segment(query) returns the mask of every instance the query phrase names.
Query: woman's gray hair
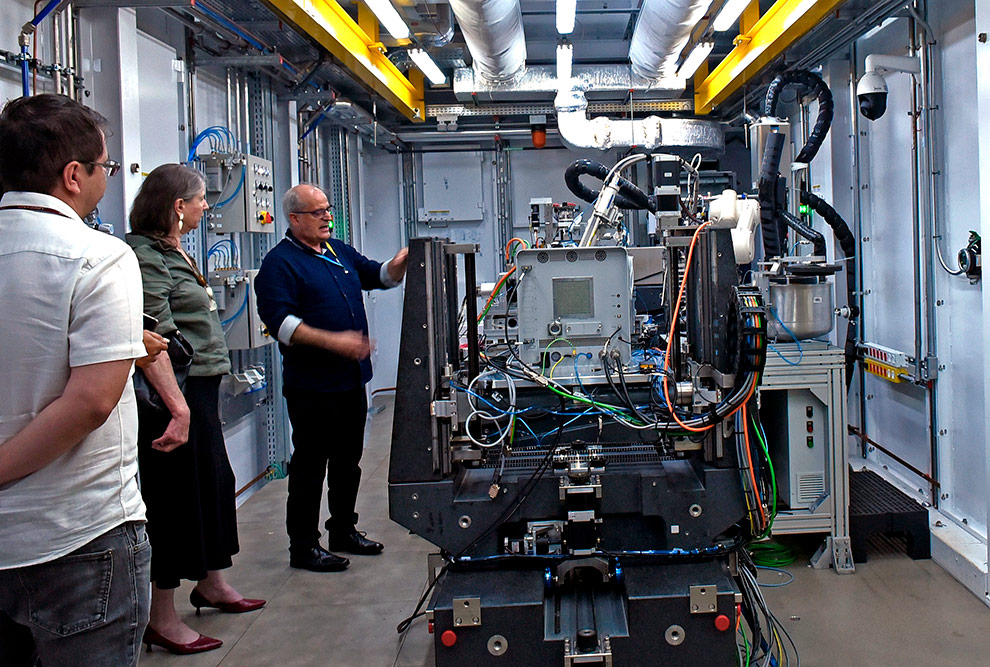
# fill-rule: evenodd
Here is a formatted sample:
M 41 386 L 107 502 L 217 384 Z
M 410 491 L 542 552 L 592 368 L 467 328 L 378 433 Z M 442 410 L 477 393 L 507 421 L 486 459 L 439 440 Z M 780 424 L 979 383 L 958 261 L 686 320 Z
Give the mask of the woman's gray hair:
M 155 238 L 164 238 L 170 235 L 175 222 L 173 215 L 173 206 L 176 200 L 190 201 L 201 193 L 205 187 L 204 179 L 197 170 L 179 164 L 166 164 L 158 167 L 150 173 L 142 184 L 133 203 L 129 218 L 131 229 L 135 233 Z
M 282 211 L 287 221 L 290 213 L 295 213 L 299 212 L 302 205 L 302 190 L 307 187 L 316 189 L 322 192 L 322 188 L 315 184 L 311 183 L 301 183 L 287 190 L 282 199 Z

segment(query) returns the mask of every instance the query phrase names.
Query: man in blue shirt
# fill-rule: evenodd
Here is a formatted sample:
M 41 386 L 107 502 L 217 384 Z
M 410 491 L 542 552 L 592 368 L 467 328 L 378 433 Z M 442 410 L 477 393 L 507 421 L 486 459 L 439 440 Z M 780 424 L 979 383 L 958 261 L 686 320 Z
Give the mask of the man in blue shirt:
M 362 453 L 367 404 L 364 386 L 371 378 L 370 343 L 362 290 L 391 288 L 401 282 L 406 270 L 407 248 L 400 249 L 386 265 L 366 258 L 345 242 L 332 238 L 333 218 L 326 194 L 316 186 L 301 183 L 283 196 L 283 209 L 290 222 L 286 237 L 266 255 L 255 282 L 258 312 L 269 331 L 276 334 L 283 357 L 283 390 L 293 431 L 293 452 L 289 466 L 286 526 L 290 541 L 290 566 L 320 572 L 345 570 L 350 561 L 320 547 L 318 526 L 323 480 L 327 478 L 330 517 L 326 524 L 329 549 L 364 555 L 380 554 L 384 545 L 369 539 L 355 529 L 358 516 L 354 510 L 361 474 L 359 464 Z

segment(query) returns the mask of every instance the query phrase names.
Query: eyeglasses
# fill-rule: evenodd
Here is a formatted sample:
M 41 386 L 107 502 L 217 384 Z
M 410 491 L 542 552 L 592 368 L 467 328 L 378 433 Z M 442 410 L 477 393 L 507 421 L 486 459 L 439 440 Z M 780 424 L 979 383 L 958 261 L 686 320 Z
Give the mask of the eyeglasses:
M 114 176 L 119 170 L 121 166 L 119 162 L 112 160 L 108 160 L 104 162 L 86 161 L 81 163 L 101 167 L 105 169 L 108 177 Z
M 294 211 L 293 213 L 298 215 L 307 214 L 318 218 L 322 218 L 328 214 L 333 219 L 333 211 L 331 207 L 322 208 L 313 210 L 299 211 Z

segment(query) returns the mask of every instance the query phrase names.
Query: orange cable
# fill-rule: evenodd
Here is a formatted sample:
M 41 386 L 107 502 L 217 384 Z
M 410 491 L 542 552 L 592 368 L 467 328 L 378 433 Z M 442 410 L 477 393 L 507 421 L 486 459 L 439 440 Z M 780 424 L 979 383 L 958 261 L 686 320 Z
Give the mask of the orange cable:
M 523 245 L 528 249 L 528 243 L 524 240 L 520 238 L 514 237 L 507 242 L 505 249 L 505 258 L 506 262 L 510 262 L 510 251 L 513 243 L 517 242 Z
M 711 223 L 705 222 L 699 226 L 692 237 L 683 275 L 674 310 L 671 315 L 671 323 L 664 360 L 664 371 L 662 386 L 665 400 L 676 423 L 684 429 L 693 432 L 703 432 L 712 429 L 714 424 L 700 428 L 689 427 L 681 421 L 676 414 L 675 407 L 669 397 L 666 371 L 670 369 L 670 355 L 680 307 L 686 286 L 692 259 L 697 240 L 701 231 Z
M 748 465 L 750 479 L 753 486 L 753 492 L 761 519 L 761 526 L 764 527 L 768 524 L 757 486 L 748 436 L 748 427 L 747 412 L 745 407 L 746 401 L 742 405 L 742 414 L 744 443 Z
M 493 289 L 491 294 L 482 310 L 482 314 L 486 312 L 489 306 L 497 294 L 502 285 L 512 273 L 516 270 L 516 266 L 513 266 L 496 284 Z M 478 321 L 480 322 L 484 315 L 480 315 Z

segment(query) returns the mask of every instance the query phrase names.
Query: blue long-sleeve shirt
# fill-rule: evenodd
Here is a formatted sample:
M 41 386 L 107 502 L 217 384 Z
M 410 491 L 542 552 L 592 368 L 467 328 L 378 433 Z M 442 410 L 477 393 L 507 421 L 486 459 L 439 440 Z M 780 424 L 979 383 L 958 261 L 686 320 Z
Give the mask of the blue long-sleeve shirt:
M 367 258 L 343 241 L 331 239 L 321 254 L 300 243 L 288 232 L 285 238 L 265 256 L 254 284 L 259 315 L 271 334 L 279 338 L 279 348 L 283 356 L 283 394 L 301 391 L 335 392 L 359 388 L 372 379 L 371 359 L 357 361 L 339 356 L 327 350 L 307 345 L 289 345 L 291 334 L 300 321 L 309 326 L 330 331 L 360 331 L 368 335 L 368 325 L 362 291 L 393 286 L 382 263 Z

